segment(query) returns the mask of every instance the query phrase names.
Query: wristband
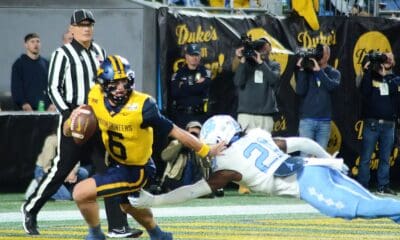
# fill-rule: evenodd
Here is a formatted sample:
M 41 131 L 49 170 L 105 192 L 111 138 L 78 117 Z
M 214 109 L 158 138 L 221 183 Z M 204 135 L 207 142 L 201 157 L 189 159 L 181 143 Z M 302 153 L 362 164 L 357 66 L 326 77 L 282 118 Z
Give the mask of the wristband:
M 210 152 L 210 148 L 207 144 L 203 144 L 199 151 L 195 152 L 202 158 L 206 157 L 209 153 Z

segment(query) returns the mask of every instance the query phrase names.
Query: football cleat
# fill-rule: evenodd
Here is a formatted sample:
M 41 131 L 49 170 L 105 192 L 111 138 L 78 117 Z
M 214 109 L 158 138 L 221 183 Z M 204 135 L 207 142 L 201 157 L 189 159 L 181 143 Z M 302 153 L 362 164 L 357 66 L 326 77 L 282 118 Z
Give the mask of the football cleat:
M 36 215 L 30 213 L 25 210 L 24 205 L 22 205 L 21 208 L 21 212 L 23 216 L 23 222 L 22 220 L 23 227 L 26 233 L 30 235 L 38 235 L 40 234 L 38 230 L 37 229 L 37 224 Z
M 105 235 L 101 232 L 97 233 L 90 233 L 86 236 L 85 240 L 106 240 L 106 239 Z
M 136 238 L 140 237 L 143 233 L 143 231 L 139 229 L 127 227 L 122 227 L 121 229 L 117 229 L 115 228 L 108 232 L 107 235 L 110 238 Z
M 161 237 L 158 239 L 163 240 L 173 240 L 173 236 L 171 232 L 162 232 Z M 152 238 L 151 240 L 153 240 Z

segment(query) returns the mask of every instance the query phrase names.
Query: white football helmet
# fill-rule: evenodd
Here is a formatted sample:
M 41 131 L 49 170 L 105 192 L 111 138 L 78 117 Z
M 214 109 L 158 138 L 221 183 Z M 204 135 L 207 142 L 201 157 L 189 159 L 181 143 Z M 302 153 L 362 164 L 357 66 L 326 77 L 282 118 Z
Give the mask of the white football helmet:
M 226 144 L 229 144 L 231 140 L 236 134 L 241 132 L 242 130 L 238 122 L 229 115 L 217 115 L 208 119 L 203 125 L 200 134 L 200 139 L 205 143 L 211 145 L 216 144 L 224 140 Z

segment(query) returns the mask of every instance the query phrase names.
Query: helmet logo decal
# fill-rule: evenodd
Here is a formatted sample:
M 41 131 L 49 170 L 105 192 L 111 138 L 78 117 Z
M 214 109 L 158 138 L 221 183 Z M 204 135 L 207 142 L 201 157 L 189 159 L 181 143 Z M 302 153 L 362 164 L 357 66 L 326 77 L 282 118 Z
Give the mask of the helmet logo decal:
M 129 62 L 124 58 L 118 55 L 109 55 L 106 60 L 101 63 L 99 68 L 97 71 L 97 76 L 96 83 L 100 84 L 105 96 L 116 105 L 123 105 L 127 102 L 130 95 L 134 88 L 134 81 L 135 75 L 133 71 L 131 70 Z M 117 88 L 118 82 L 122 80 L 124 81 L 124 89 L 126 90 L 126 94 L 121 95 L 114 92 Z

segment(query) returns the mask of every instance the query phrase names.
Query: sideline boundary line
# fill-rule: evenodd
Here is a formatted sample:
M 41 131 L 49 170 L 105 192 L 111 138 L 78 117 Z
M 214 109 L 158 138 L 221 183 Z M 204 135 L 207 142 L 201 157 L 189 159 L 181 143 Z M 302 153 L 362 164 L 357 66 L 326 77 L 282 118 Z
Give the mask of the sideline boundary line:
M 302 213 L 318 213 L 318 211 L 308 204 L 272 204 L 270 205 L 236 205 L 226 206 L 192 207 L 174 207 L 152 208 L 153 213 L 156 218 L 163 217 L 178 217 L 201 216 L 212 216 L 235 215 L 244 215 L 279 214 Z M 78 209 L 74 210 L 50 211 L 40 211 L 38 215 L 38 221 L 51 221 L 74 220 L 83 219 Z M 22 222 L 22 215 L 19 211 L 17 212 L 0 213 L 0 223 L 9 222 Z M 101 209 L 100 214 L 101 219 L 106 219 L 106 215 L 104 209 Z

